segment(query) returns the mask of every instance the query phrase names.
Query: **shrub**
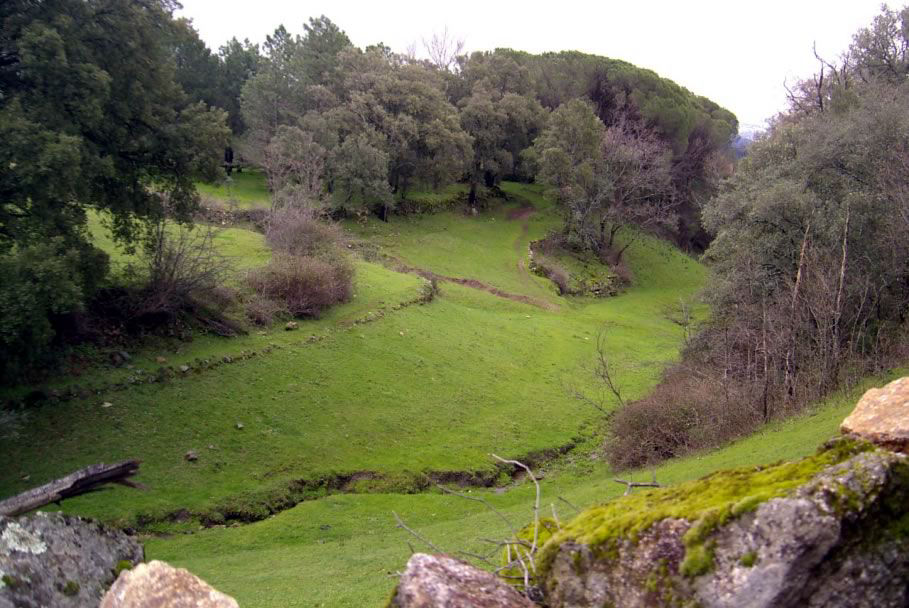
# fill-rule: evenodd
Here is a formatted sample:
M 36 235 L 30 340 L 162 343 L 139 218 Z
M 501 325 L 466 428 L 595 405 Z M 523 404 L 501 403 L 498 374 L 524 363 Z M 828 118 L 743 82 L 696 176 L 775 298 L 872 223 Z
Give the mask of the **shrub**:
M 297 256 L 314 256 L 333 255 L 336 250 L 344 244 L 346 240 L 342 229 L 337 225 L 321 221 L 310 211 L 306 209 L 287 207 L 274 212 L 267 225 L 265 233 L 267 241 L 274 251 Z
M 711 448 L 749 433 L 761 423 L 760 409 L 755 404 L 755 395 L 749 395 L 734 384 L 726 385 L 680 363 L 668 369 L 655 389 L 645 398 L 628 403 L 616 411 L 611 418 L 610 436 L 606 443 L 606 453 L 611 466 L 617 470 L 647 466 L 703 449 Z
M 229 263 L 217 250 L 214 244 L 215 230 L 209 227 L 190 228 L 181 226 L 172 231 L 168 229 L 165 222 L 161 221 L 153 226 L 145 250 L 144 260 L 147 266 L 148 278 L 133 314 L 137 317 L 153 315 L 171 315 L 186 307 L 194 300 L 201 300 L 218 297 L 217 291 L 221 288 L 229 272 Z
M 257 293 L 249 297 L 245 303 L 245 313 L 247 318 L 253 323 L 260 326 L 266 326 L 270 325 L 278 318 L 288 313 L 285 307 L 271 299 Z
M 249 283 L 256 293 L 282 305 L 294 316 L 315 317 L 331 306 L 349 300 L 352 294 L 353 267 L 349 261 L 340 255 L 324 258 L 277 253 L 268 265 L 250 272 Z
M 0 378 L 7 380 L 17 375 L 51 363 L 55 359 L 52 344 L 62 320 L 83 310 L 86 299 L 98 285 L 108 269 L 108 255 L 84 243 L 65 242 L 61 237 L 43 243 L 17 249 L 0 257 L 0 345 L 4 354 L 0 361 Z

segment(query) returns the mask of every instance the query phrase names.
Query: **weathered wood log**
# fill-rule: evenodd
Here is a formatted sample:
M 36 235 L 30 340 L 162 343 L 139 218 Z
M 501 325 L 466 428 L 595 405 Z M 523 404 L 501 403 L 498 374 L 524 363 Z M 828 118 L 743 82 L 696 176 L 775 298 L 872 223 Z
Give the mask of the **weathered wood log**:
M 103 484 L 116 483 L 133 487 L 142 487 L 126 479 L 137 474 L 140 462 L 135 459 L 109 465 L 102 463 L 89 466 L 41 486 L 0 501 L 0 516 L 16 516 L 55 502 L 99 489 Z

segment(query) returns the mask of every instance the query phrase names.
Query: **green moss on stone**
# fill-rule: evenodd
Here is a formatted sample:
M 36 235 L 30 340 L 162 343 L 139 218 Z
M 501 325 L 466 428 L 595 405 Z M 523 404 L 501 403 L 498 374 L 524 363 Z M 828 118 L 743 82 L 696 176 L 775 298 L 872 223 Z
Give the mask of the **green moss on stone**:
M 740 561 L 741 565 L 750 568 L 756 563 L 757 559 L 757 555 L 756 551 L 749 551 L 741 556 Z
M 115 576 L 119 576 L 122 571 L 127 570 L 131 570 L 134 564 L 129 560 L 119 560 L 114 570 Z
M 68 581 L 61 592 L 68 597 L 76 596 L 80 590 L 80 586 L 77 582 L 73 581 Z
M 714 564 L 714 550 L 710 543 L 692 545 L 686 547 L 685 557 L 680 565 L 680 573 L 685 576 L 690 577 L 697 577 L 710 571 Z
M 547 572 L 561 544 L 571 541 L 586 545 L 598 556 L 603 548 L 618 548 L 618 540 L 625 539 L 636 542 L 640 534 L 662 519 L 675 518 L 687 520 L 693 524 L 683 538 L 687 552 L 682 567 L 688 576 L 700 575 L 713 564 L 712 552 L 703 543 L 716 528 L 745 513 L 752 511 L 765 501 L 785 495 L 807 482 L 824 469 L 871 448 L 867 443 L 841 439 L 827 444 L 819 453 L 799 461 L 763 467 L 748 467 L 717 472 L 701 479 L 670 487 L 635 493 L 586 510 L 561 528 L 537 555 L 537 571 L 543 573 Z

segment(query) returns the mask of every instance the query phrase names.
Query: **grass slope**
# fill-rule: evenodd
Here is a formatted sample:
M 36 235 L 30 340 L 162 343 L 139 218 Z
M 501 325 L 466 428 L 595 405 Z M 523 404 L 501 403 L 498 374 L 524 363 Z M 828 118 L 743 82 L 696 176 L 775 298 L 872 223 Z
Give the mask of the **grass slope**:
M 415 495 L 339 495 L 301 504 L 270 519 L 244 527 L 207 530 L 193 535 L 151 540 L 147 545 L 148 556 L 189 568 L 220 589 L 235 596 L 242 606 L 378 606 L 395 585 L 391 575 L 402 568 L 409 555 L 408 542 L 421 552 L 430 549 L 395 526 L 392 511 L 446 552 L 489 550 L 478 538 L 506 538 L 510 533 L 501 520 L 477 503 L 438 493 Z M 849 413 L 863 390 L 899 374 L 873 380 L 849 392 L 836 395 L 805 416 L 765 428 L 760 433 L 708 454 L 672 461 L 656 469 L 655 474 L 660 483 L 671 484 L 700 477 L 719 469 L 795 459 L 810 454 L 823 442 L 836 434 L 839 423 Z M 558 497 L 585 507 L 619 496 L 625 487 L 612 482 L 609 468 L 597 460 L 582 459 L 548 475 L 543 484 L 543 502 L 547 513 L 554 502 L 561 519 L 569 519 L 574 513 Z M 533 488 L 529 482 L 511 487 L 506 493 L 473 490 L 474 495 L 485 498 L 519 527 L 532 519 Z M 650 481 L 650 470 L 631 474 L 630 478 Z
M 1 445 L 0 496 L 14 493 L 89 463 L 141 458 L 144 493 L 120 488 L 67 501 L 66 511 L 163 530 L 192 531 L 197 523 L 153 521 L 182 510 L 210 516 L 229 507 L 252 509 L 282 492 L 293 481 L 368 470 L 403 482 L 422 471 L 493 472 L 489 451 L 513 457 L 585 440 L 598 418 L 596 411 L 567 397 L 566 384 L 588 387 L 596 334 L 608 322 L 608 345 L 620 364 L 620 379 L 630 397 L 643 394 L 677 353 L 683 332 L 664 315 L 666 308 L 698 291 L 706 277 L 703 267 L 659 240 L 642 237 L 626 254 L 636 285 L 620 296 L 603 300 L 558 298 L 549 282 L 526 272 L 527 245 L 560 221 L 536 188 L 505 183 L 510 201 L 476 217 L 451 212 L 350 226 L 388 261 L 478 283 L 472 286 L 442 281 L 440 293 L 430 305 L 399 306 L 418 297 L 425 280 L 366 261 L 357 262 L 357 298 L 293 332 L 271 331 L 230 340 L 208 337 L 133 353 L 133 369 L 91 368 L 56 383 L 87 383 L 156 370 L 156 357 L 165 356 L 169 365 L 279 346 L 268 354 L 158 384 L 137 386 L 32 410 L 26 435 Z M 495 520 L 469 503 L 435 495 L 357 494 L 313 500 L 255 525 L 151 540 L 147 555 L 187 565 L 248 605 L 368 605 L 389 591 L 388 574 L 407 558 L 402 535 L 390 527 L 389 511 L 394 509 L 452 550 L 482 531 L 497 534 Z M 580 505 L 615 493 L 601 466 L 581 455 L 556 476 L 552 487 Z M 218 245 L 252 266 L 268 258 L 259 235 L 235 229 L 221 233 Z M 519 523 L 529 518 L 528 488 L 519 487 L 496 497 Z M 197 463 L 186 462 L 182 455 L 191 448 L 200 454 Z

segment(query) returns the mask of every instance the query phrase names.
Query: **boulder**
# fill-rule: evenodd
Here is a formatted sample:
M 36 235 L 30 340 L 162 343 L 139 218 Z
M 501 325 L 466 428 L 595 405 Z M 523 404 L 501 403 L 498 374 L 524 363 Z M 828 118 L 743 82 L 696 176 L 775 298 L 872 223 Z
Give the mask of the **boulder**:
M 866 392 L 853 411 L 843 422 L 840 428 L 842 433 L 861 438 L 895 451 L 909 452 L 909 399 L 909 376 L 894 381 L 881 388 L 872 388 Z
M 238 603 L 231 597 L 218 591 L 185 569 L 175 568 L 161 561 L 152 561 L 146 564 L 142 564 L 131 570 L 124 570 L 101 601 L 100 608 L 238 608 Z
M 719 472 L 697 481 L 633 494 L 583 512 L 554 535 L 537 555 L 538 580 L 549 608 L 591 606 L 649 607 L 695 605 L 705 608 L 827 606 L 909 606 L 909 456 L 845 438 L 829 443 L 820 453 L 799 462 Z
M 138 563 L 143 559 L 143 549 L 135 539 L 119 531 L 108 529 L 96 522 L 62 514 L 39 512 L 30 516 L 15 518 L 0 517 L 0 608 L 74 607 L 79 606 L 96 608 L 105 591 L 115 580 L 118 569 Z
M 398 608 L 535 608 L 536 605 L 491 573 L 478 569 L 462 561 L 443 555 L 414 554 L 410 559 L 388 606 Z

